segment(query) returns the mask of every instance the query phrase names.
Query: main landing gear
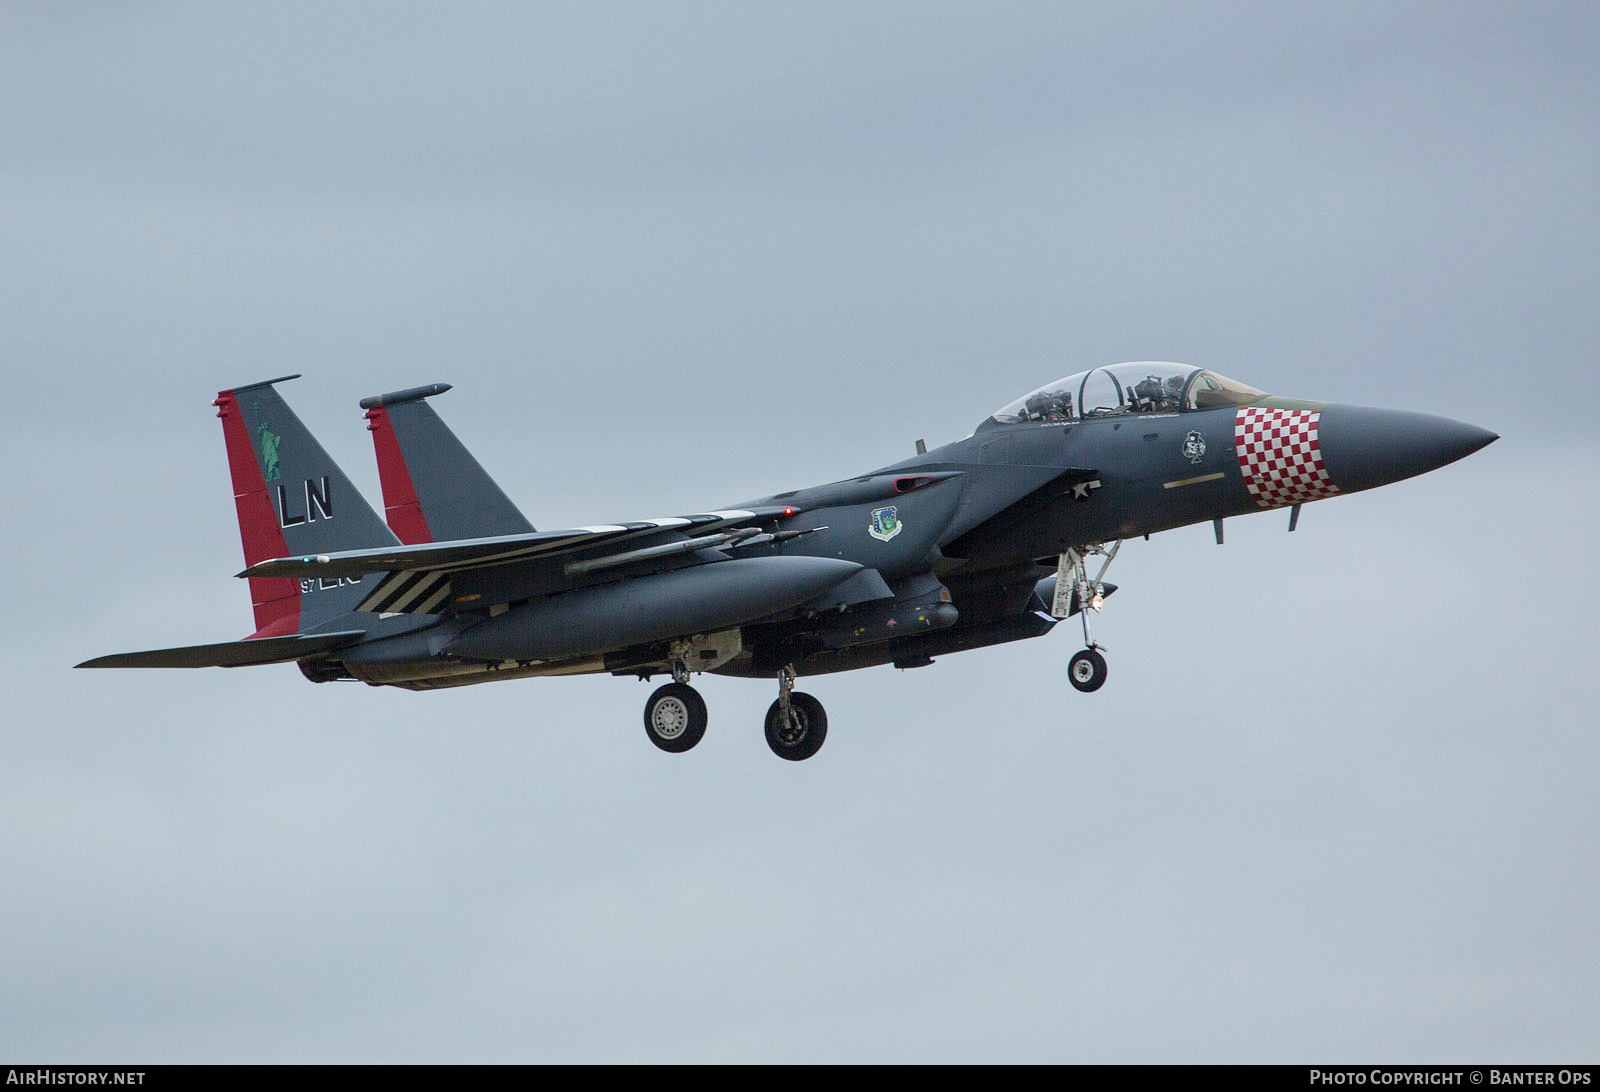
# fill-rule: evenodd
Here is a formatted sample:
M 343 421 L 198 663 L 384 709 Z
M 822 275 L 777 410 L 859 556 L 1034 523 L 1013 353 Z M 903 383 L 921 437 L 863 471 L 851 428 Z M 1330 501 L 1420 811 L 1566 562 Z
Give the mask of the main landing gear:
M 685 683 L 674 682 L 660 687 L 648 699 L 644 712 L 644 722 L 648 738 L 661 750 L 671 753 L 681 753 L 691 749 L 703 738 L 708 720 L 707 708 L 704 701 L 695 689 Z
M 646 702 L 643 719 L 647 736 L 656 747 L 670 753 L 686 752 L 698 744 L 704 736 L 708 720 L 705 702 L 694 688 L 688 684 L 689 671 L 682 662 L 672 664 L 673 682 L 658 688 Z M 793 691 L 795 676 L 792 667 L 786 666 L 778 672 L 779 697 L 769 709 L 765 719 L 765 736 L 770 749 L 781 758 L 790 761 L 802 761 L 816 754 L 826 738 L 827 718 L 822 704 L 811 695 Z
M 779 671 L 779 697 L 769 709 L 765 719 L 765 734 L 769 747 L 778 757 L 791 761 L 800 761 L 814 756 L 826 740 L 827 718 L 822 704 L 809 694 L 792 691 L 796 675 L 791 666 L 786 666 Z
M 1097 691 L 1106 681 L 1108 670 L 1102 647 L 1092 639 L 1089 614 L 1091 610 L 1098 613 L 1103 609 L 1105 591 L 1102 581 L 1122 542 L 1118 540 L 1108 548 L 1098 545 L 1070 548 L 1060 555 L 1052 615 L 1058 619 L 1068 617 L 1075 607 L 1080 615 L 1086 648 L 1075 654 L 1069 662 L 1068 677 L 1072 685 L 1081 692 Z M 1097 555 L 1105 558 L 1092 582 L 1087 576 L 1086 564 L 1088 557 Z
M 689 670 L 682 660 L 674 660 L 671 670 L 674 681 L 657 689 L 645 703 L 644 724 L 648 738 L 661 750 L 671 753 L 680 753 L 690 750 L 703 738 L 708 720 L 707 707 L 698 692 L 688 684 Z

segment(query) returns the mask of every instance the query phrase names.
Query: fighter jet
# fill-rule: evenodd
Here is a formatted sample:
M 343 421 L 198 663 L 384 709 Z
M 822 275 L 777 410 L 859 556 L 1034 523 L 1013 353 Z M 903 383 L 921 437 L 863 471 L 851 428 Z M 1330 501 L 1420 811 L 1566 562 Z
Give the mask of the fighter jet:
M 642 716 L 647 737 L 664 752 L 687 752 L 706 734 L 707 706 L 690 681 L 698 673 L 776 679 L 779 693 L 765 717 L 766 742 L 779 757 L 797 762 L 818 753 L 829 725 L 821 702 L 793 688 L 798 677 L 890 664 L 915 669 L 949 653 L 1042 636 L 1068 617 L 1081 618 L 1084 648 L 1070 658 L 1065 674 L 1078 691 L 1095 692 L 1107 679 L 1107 663 L 1089 623 L 1116 587 L 1104 579 L 1124 540 L 1211 521 L 1220 544 L 1226 517 L 1289 507 L 1292 532 L 1303 504 L 1398 481 L 1456 461 L 1497 439 L 1493 432 L 1433 415 L 1275 397 L 1207 369 L 1170 363 L 1126 363 L 1092 369 L 1043 386 L 986 417 L 964 438 L 856 477 L 702 512 L 546 531 L 535 530 L 426 402 L 450 387 L 439 383 L 362 400 L 378 461 L 386 518 L 381 520 L 283 400 L 274 380 L 222 390 L 214 403 L 223 426 L 256 629 L 240 641 L 99 657 L 78 667 L 233 667 L 293 661 L 313 683 L 347 680 L 420 691 L 526 677 L 594 673 L 672 680 L 650 694 Z

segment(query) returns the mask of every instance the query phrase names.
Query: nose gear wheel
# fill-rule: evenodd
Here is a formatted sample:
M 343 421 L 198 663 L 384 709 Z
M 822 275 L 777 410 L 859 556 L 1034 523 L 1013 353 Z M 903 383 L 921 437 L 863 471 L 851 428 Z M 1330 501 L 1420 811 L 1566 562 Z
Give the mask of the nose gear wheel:
M 1071 684 L 1081 692 L 1092 692 L 1099 689 L 1105 682 L 1108 672 L 1106 661 L 1098 650 L 1092 648 L 1082 650 L 1075 654 L 1069 662 L 1068 674 Z

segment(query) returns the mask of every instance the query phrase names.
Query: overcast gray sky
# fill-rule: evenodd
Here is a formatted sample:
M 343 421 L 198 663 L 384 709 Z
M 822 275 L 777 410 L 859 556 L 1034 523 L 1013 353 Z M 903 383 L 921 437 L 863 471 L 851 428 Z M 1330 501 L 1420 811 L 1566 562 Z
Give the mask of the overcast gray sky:
M 0 1060 L 1595 1061 L 1600 1053 L 1595 682 L 1600 211 L 1600 9 L 1591 3 L 834 4 L 68 5 L 11 1 L 0 8 L 0 358 L 5 380 L 5 725 L 0 746 Z M 1077 632 L 950 657 L 912 673 L 882 668 L 807 682 L 831 713 L 828 746 L 803 765 L 771 757 L 759 732 L 770 683 L 707 678 L 710 731 L 691 755 L 657 753 L 639 724 L 646 686 L 608 678 L 523 681 L 431 694 L 305 683 L 293 666 L 240 671 L 71 673 L 90 655 L 241 637 L 252 627 L 213 396 L 222 387 L 304 371 L 283 393 L 374 501 L 378 493 L 359 397 L 441 379 L 457 386 L 435 406 L 541 528 L 691 511 L 855 474 L 968 432 L 981 417 L 1043 381 L 1130 358 L 1202 364 L 1274 393 L 1440 413 L 1501 432 L 1489 449 L 1424 478 L 1309 507 L 1291 538 L 1282 512 L 1231 522 L 1223 549 L 1199 526 L 1128 545 L 1111 574 L 1122 589 L 1097 623 L 1112 677 L 1094 696 L 1065 685 Z

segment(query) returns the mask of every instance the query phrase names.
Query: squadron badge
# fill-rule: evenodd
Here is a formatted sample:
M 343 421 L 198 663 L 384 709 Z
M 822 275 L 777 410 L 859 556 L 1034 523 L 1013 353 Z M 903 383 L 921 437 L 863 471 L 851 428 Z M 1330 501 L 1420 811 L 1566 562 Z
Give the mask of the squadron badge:
M 1206 451 L 1206 444 L 1203 434 L 1198 430 L 1191 430 L 1187 435 L 1184 441 L 1182 450 L 1185 457 L 1193 464 L 1198 464 L 1202 459 Z
M 880 541 L 887 542 L 902 531 L 902 523 L 897 519 L 897 506 L 887 506 L 874 509 L 871 514 L 871 521 L 868 530 L 870 536 Z

